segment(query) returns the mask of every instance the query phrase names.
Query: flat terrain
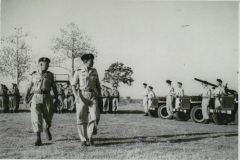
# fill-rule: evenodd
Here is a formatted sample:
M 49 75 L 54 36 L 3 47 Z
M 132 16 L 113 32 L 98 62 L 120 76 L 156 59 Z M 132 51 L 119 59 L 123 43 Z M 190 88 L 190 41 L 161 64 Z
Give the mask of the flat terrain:
M 219 126 L 212 123 L 208 124 L 198 124 L 190 121 L 186 122 L 182 122 L 174 120 L 165 120 L 158 118 L 145 117 L 141 112 L 135 110 L 141 110 L 142 106 L 140 102 L 126 103 L 120 105 L 119 109 L 122 112 L 118 114 L 102 114 L 99 126 L 98 135 L 95 136 L 95 146 L 82 147 L 79 138 L 76 126 L 76 117 L 74 113 L 54 114 L 53 123 L 51 130 L 53 137 L 52 141 L 47 140 L 44 131 L 42 137 L 43 146 L 37 147 L 33 145 L 37 136 L 32 132 L 32 128 L 30 118 L 30 112 L 25 112 L 10 114 L 11 113 L 1 114 L 0 121 L 0 158 L 5 158 L 9 159 L 16 158 L 43 158 L 54 159 L 61 158 L 68 159 L 72 158 L 77 159 L 190 159 L 237 159 L 238 153 L 238 126 L 230 125 L 225 125 Z

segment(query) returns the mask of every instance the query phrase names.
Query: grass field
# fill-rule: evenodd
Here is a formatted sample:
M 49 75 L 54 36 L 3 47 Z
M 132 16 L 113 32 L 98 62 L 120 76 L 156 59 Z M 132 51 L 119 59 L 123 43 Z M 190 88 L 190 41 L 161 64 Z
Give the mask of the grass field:
M 53 137 L 52 141 L 47 140 L 44 131 L 42 134 L 42 139 L 43 145 L 39 147 L 34 146 L 36 135 L 32 132 L 32 128 L 30 120 L 30 112 L 25 112 L 10 114 L 11 113 L 1 114 L 0 124 L 0 158 L 5 158 L 9 159 L 16 158 L 24 158 L 28 159 L 39 158 L 43 158 L 56 159 L 61 158 L 68 159 L 72 158 L 77 159 L 190 159 L 237 159 L 238 151 L 238 126 L 225 125 L 219 126 L 212 123 L 208 124 L 199 124 L 189 121 L 183 122 L 172 120 L 165 120 L 158 118 L 145 117 L 140 111 L 142 108 L 141 101 L 133 101 L 133 103 L 122 103 L 119 107 L 120 113 L 116 115 L 112 114 L 102 114 L 99 126 L 98 135 L 95 136 L 95 146 L 82 147 L 78 135 L 76 125 L 75 113 L 54 114 L 53 123 L 51 130 Z

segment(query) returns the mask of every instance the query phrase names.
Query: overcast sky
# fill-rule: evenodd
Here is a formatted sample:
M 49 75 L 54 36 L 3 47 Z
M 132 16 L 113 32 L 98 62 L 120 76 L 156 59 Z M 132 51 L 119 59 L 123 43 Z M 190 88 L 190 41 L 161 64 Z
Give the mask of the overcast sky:
M 131 67 L 134 71 L 133 78 L 135 81 L 131 87 L 126 85 L 120 84 L 120 95 L 135 98 L 142 98 L 143 82 L 152 85 L 157 96 L 163 96 L 166 94 L 167 86 L 165 82 L 168 79 L 172 80 L 175 88 L 178 81 L 182 82 L 186 95 L 195 95 L 200 93 L 202 89 L 200 83 L 194 80 L 194 78 L 202 79 L 214 83 L 217 78 L 223 79 L 224 85 L 227 81 L 230 89 L 237 89 L 238 85 L 237 77 L 238 67 L 238 2 L 163 2 L 151 1 L 147 2 L 141 1 L 107 1 L 103 2 L 72 0 L 2 0 L 1 9 L 1 36 L 8 36 L 14 31 L 12 27 L 22 26 L 24 31 L 36 36 L 29 42 L 33 47 L 33 51 L 38 53 L 39 58 L 43 56 L 53 57 L 50 39 L 54 36 L 58 36 L 60 32 L 59 29 L 64 27 L 71 22 L 75 22 L 79 27 L 83 31 L 93 39 L 93 44 L 98 49 L 99 55 L 95 62 L 94 66 L 98 71 L 101 80 L 104 75 L 104 70 L 108 68 L 113 62 L 122 62 L 127 66 Z M 10 86 L 10 81 L 1 78 L 1 82 Z M 26 86 L 23 84 L 20 87 L 21 91 Z

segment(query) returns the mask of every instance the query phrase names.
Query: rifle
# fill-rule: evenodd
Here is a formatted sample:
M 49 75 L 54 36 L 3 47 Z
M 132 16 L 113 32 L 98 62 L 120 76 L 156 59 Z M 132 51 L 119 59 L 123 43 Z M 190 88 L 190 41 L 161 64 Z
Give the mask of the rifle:
M 217 85 L 213 84 L 203 80 L 196 78 L 193 79 L 195 80 L 203 83 L 207 82 L 207 84 L 212 86 L 217 87 Z

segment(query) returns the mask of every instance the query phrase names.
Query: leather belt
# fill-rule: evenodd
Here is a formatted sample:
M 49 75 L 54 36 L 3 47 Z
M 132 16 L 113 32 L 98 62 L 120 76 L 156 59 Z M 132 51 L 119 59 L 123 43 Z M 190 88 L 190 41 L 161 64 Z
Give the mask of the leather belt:
M 39 94 L 50 94 L 50 91 L 35 91 L 32 93 Z

